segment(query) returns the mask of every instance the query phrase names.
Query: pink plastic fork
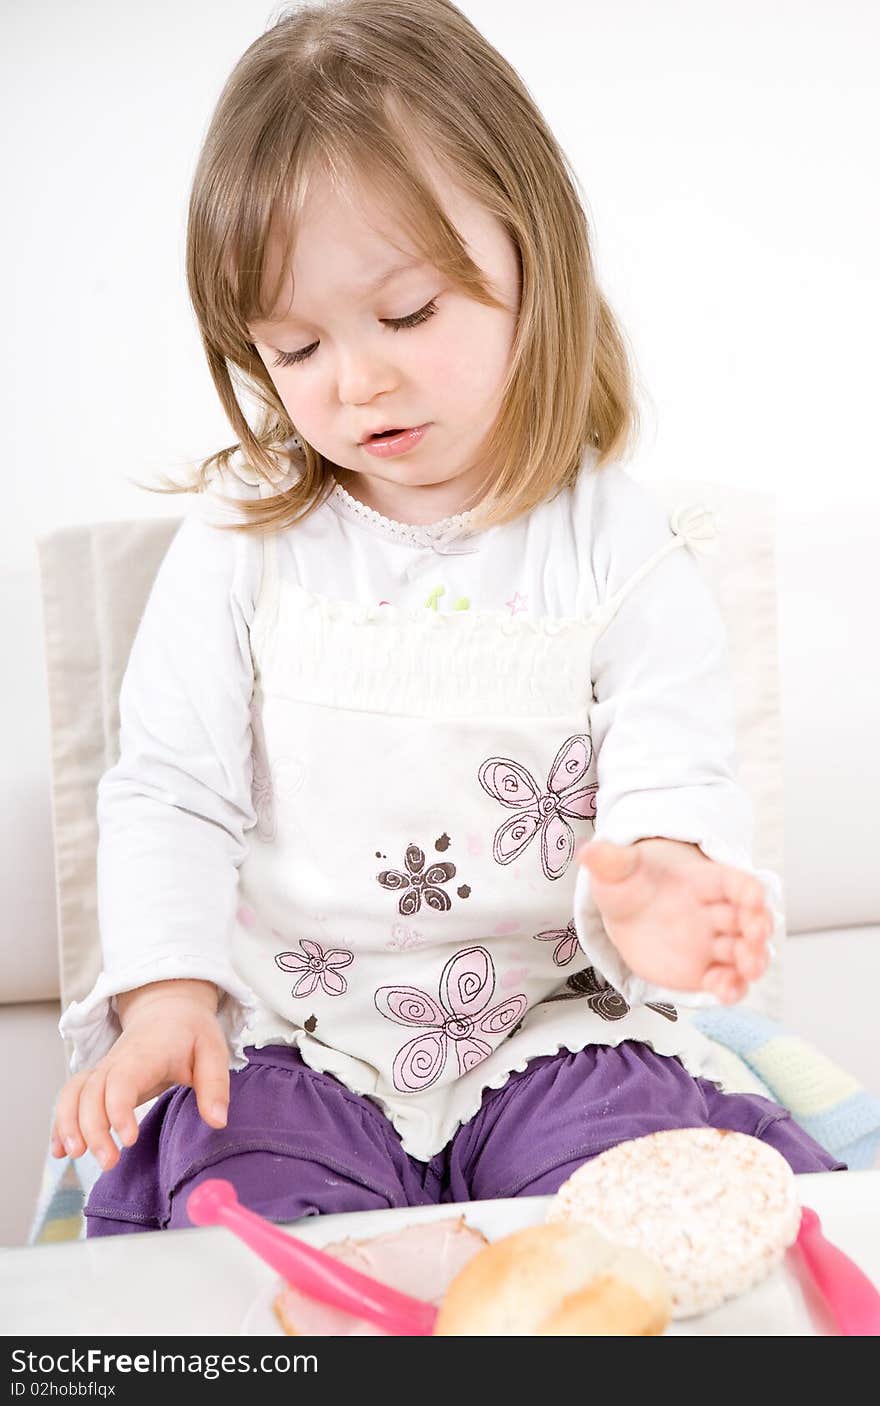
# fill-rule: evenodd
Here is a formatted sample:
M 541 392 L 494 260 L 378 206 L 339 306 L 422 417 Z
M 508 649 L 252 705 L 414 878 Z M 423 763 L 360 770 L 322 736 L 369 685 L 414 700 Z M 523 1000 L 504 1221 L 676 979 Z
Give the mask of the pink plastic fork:
M 400 1292 L 367 1275 L 346 1266 L 332 1256 L 293 1237 L 262 1217 L 242 1206 L 231 1183 L 222 1179 L 210 1179 L 200 1184 L 188 1197 L 186 1210 L 193 1223 L 200 1226 L 223 1225 L 237 1236 L 293 1286 L 310 1296 L 377 1325 L 389 1334 L 399 1336 L 427 1336 L 432 1334 L 437 1313 L 434 1305 Z
M 818 1215 L 811 1208 L 803 1207 L 797 1245 L 842 1334 L 848 1336 L 867 1336 L 880 1335 L 880 1292 L 856 1264 L 841 1250 L 824 1237 Z

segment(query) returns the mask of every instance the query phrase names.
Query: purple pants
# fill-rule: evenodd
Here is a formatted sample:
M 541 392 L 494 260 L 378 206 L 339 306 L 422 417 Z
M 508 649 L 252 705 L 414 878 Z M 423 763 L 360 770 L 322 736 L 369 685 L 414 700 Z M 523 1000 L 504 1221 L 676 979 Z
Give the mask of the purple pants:
M 350 1091 L 333 1076 L 311 1070 L 294 1048 L 281 1045 L 247 1050 L 248 1066 L 232 1073 L 228 1124 L 223 1130 L 212 1129 L 201 1120 L 191 1088 L 177 1087 L 162 1094 L 143 1120 L 137 1142 L 95 1183 L 85 1209 L 89 1236 L 187 1227 L 186 1196 L 203 1180 L 219 1175 L 232 1181 L 243 1204 L 275 1222 L 291 1222 L 306 1216 L 553 1193 L 580 1164 L 620 1142 L 668 1128 L 719 1127 L 750 1134 L 775 1147 L 797 1173 L 846 1169 L 807 1135 L 781 1106 L 756 1095 L 722 1094 L 711 1081 L 691 1077 L 677 1058 L 657 1055 L 645 1043 L 625 1042 L 535 1058 L 500 1089 L 487 1090 L 477 1114 L 426 1164 L 406 1154 L 390 1121 L 375 1103 Z

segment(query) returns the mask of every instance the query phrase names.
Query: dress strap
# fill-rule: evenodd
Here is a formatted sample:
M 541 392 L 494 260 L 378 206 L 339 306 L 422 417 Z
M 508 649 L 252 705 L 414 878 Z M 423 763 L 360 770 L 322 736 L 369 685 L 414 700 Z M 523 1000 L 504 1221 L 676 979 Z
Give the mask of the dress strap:
M 260 594 L 262 598 L 274 599 L 277 591 L 279 576 L 277 547 L 278 543 L 278 535 L 277 531 L 261 534 L 263 545 L 263 574 Z M 260 498 L 264 499 L 274 496 L 274 490 L 273 486 L 261 480 L 259 488 Z
M 273 602 L 277 599 L 280 577 L 278 562 L 278 529 L 262 535 L 263 545 L 263 584 L 261 590 L 261 599 L 266 599 Z M 289 480 L 291 470 L 288 463 L 288 470 L 282 470 L 277 480 L 273 485 L 260 476 L 258 485 L 260 498 L 264 499 L 276 496 L 279 484 L 283 484 Z M 290 454 L 302 455 L 304 451 L 303 441 L 295 434 L 284 441 L 283 448 Z
M 264 642 L 272 628 L 277 616 L 280 586 L 280 575 L 278 563 L 278 531 L 260 533 L 262 548 L 262 574 L 251 627 L 251 648 L 256 662 L 261 655 Z M 272 486 L 261 481 L 259 487 L 260 499 L 273 496 Z
M 667 555 L 687 545 L 696 555 L 712 555 L 718 548 L 718 515 L 705 504 L 691 503 L 678 506 L 670 515 L 670 526 L 673 536 L 636 569 L 618 590 L 599 605 L 590 617 L 591 623 L 598 626 L 600 632 L 610 623 L 629 594 Z

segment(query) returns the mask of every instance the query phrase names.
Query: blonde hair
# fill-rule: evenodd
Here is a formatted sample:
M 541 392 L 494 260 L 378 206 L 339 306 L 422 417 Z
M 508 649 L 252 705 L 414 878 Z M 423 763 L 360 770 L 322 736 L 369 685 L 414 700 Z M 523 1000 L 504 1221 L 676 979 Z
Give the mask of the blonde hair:
M 298 434 L 249 335 L 248 323 L 266 318 L 264 277 L 272 219 L 282 215 L 288 232 L 279 281 L 266 306 L 273 308 L 296 237 L 297 220 L 311 172 L 322 169 L 336 182 L 365 178 L 387 208 L 399 210 L 417 252 L 467 295 L 486 305 L 501 308 L 427 182 L 406 132 L 415 129 L 462 188 L 501 221 L 518 252 L 522 291 L 515 335 L 498 414 L 480 449 L 484 493 L 475 514 L 484 526 L 514 519 L 574 482 L 587 450 L 596 467 L 622 457 L 637 429 L 638 419 L 624 339 L 594 276 L 587 219 L 577 192 L 578 180 L 518 74 L 449 0 L 331 0 L 289 8 L 241 57 L 224 86 L 200 153 L 189 202 L 186 262 L 189 291 L 214 384 L 238 442 L 202 462 L 195 483 L 154 492 L 199 492 L 236 457 L 272 489 L 273 497 L 235 503 L 242 520 L 228 525 L 235 531 L 275 531 L 301 521 L 328 496 L 331 473 L 321 454 Z M 252 429 L 237 398 L 236 383 L 258 401 L 259 419 Z M 279 490 L 280 475 L 296 468 L 296 481 Z

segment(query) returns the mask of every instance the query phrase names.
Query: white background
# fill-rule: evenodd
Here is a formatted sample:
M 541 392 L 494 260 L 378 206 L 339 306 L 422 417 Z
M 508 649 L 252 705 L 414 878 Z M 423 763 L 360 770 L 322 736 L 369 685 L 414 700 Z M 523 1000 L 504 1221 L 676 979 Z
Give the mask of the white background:
M 637 479 L 700 478 L 775 489 L 783 506 L 809 508 L 880 502 L 875 428 L 880 227 L 876 157 L 880 110 L 875 76 L 880 40 L 880 8 L 868 0 L 637 0 L 468 0 L 459 7 L 518 70 L 566 150 L 583 188 L 601 281 L 634 349 L 645 429 L 629 470 Z M 6 459 L 0 559 L 7 569 L 32 565 L 34 536 L 72 522 L 181 513 L 190 500 L 150 495 L 131 484 L 192 463 L 234 440 L 207 373 L 184 282 L 184 238 L 189 182 L 213 106 L 238 56 L 284 9 L 261 0 L 79 0 L 74 4 L 6 0 L 2 60 L 4 337 L 3 405 Z

